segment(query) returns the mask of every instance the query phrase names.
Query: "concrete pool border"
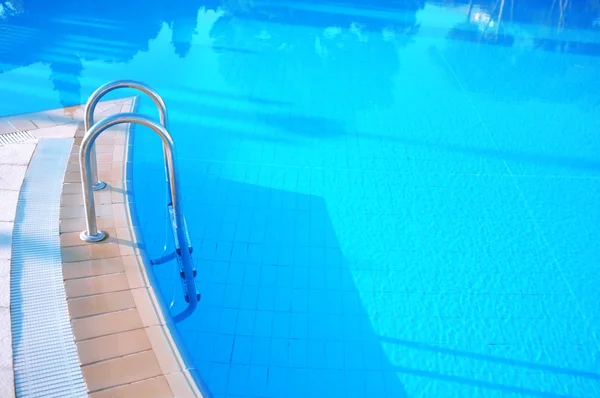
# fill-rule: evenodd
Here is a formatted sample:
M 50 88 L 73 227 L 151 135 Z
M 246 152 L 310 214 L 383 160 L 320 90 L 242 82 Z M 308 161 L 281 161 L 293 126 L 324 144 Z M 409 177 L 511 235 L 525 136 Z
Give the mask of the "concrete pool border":
M 75 140 L 67 168 L 61 206 L 61 241 L 65 284 L 74 333 L 88 389 L 91 397 L 124 396 L 164 397 L 168 396 L 183 397 L 202 396 L 177 349 L 144 267 L 142 246 L 136 239 L 134 218 L 131 217 L 132 199 L 127 182 L 128 139 L 129 128 L 113 128 L 97 139 L 99 177 L 108 183 L 108 188 L 95 194 L 99 227 L 108 232 L 109 238 L 100 244 L 87 244 L 79 240 L 79 232 L 84 229 L 84 224 L 78 158 L 78 151 L 84 131 L 80 124 L 75 136 Z M 112 113 L 133 111 L 138 101 L 134 97 Z

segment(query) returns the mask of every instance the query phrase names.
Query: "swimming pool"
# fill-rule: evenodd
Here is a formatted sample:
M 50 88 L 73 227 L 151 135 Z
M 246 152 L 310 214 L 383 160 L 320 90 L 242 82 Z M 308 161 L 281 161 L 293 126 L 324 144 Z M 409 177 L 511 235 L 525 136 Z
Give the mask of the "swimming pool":
M 193 312 L 174 327 L 190 360 L 215 397 L 343 396 L 347 397 L 600 396 L 600 366 L 597 263 L 600 259 L 597 203 L 600 195 L 599 85 L 600 33 L 591 4 L 574 3 L 562 13 L 539 1 L 530 5 L 456 2 L 277 1 L 239 2 L 179 1 L 125 4 L 124 12 L 115 13 L 118 2 L 63 2 L 55 10 L 32 1 L 31 15 L 7 18 L 2 26 L 4 43 L 0 69 L 0 115 L 44 109 L 83 102 L 94 88 L 111 79 L 132 78 L 149 83 L 167 99 L 184 201 L 202 298 Z M 136 208 L 149 258 L 155 258 L 171 250 L 164 197 L 160 143 L 143 129 L 135 129 L 133 170 Z M 160 294 L 176 316 L 185 308 L 174 263 L 152 267 Z M 41 22 L 55 33 L 51 42 L 39 40 Z M 142 100 L 141 112 L 155 114 L 152 104 Z

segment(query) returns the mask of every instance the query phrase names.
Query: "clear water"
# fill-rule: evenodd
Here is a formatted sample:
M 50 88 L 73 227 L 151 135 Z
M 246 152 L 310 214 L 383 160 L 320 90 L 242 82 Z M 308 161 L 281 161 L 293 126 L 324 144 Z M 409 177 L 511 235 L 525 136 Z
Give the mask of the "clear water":
M 560 5 L 551 2 L 479 3 L 468 14 L 469 2 L 325 1 L 223 1 L 115 2 L 64 2 L 52 9 L 40 0 L 25 13 L 0 21 L 0 115 L 81 103 L 94 88 L 110 79 L 133 78 L 147 82 L 163 94 L 169 107 L 185 209 L 202 298 L 192 314 L 174 326 L 191 365 L 216 397 L 518 397 L 600 397 L 599 231 L 600 169 L 600 38 L 598 5 L 573 0 L 560 17 Z M 136 129 L 133 167 L 136 207 L 150 258 L 173 250 L 167 227 L 160 143 L 146 130 Z M 159 292 L 174 316 L 186 308 L 173 262 L 152 268 Z M 147 100 L 139 110 L 150 115 L 156 112 Z

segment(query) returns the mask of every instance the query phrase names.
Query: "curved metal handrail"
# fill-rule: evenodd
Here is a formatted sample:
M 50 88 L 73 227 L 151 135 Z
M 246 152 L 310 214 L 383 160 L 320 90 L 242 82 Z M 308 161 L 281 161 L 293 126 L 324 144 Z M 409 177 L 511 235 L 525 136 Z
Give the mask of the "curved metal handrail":
M 166 130 L 167 128 L 167 113 L 166 106 L 161 96 L 154 90 L 143 83 L 131 80 L 119 80 L 105 84 L 92 93 L 87 102 L 85 107 L 84 128 L 86 133 L 94 123 L 93 118 L 94 111 L 101 98 L 110 92 L 122 88 L 128 88 L 135 89 L 142 92 L 151 98 L 158 108 L 160 117 L 160 122 Z M 107 184 L 98 179 L 96 153 L 95 148 L 91 149 L 91 162 L 92 184 L 93 190 L 102 190 Z M 166 147 L 163 145 L 163 150 L 166 160 Z M 164 168 L 167 169 L 166 163 Z
M 91 155 L 94 143 L 98 136 L 107 129 L 116 125 L 127 123 L 138 124 L 149 128 L 159 135 L 162 140 L 168 179 L 171 204 L 173 209 L 173 220 L 176 236 L 180 237 L 181 241 L 185 241 L 185 231 L 180 228 L 186 226 L 181 212 L 178 185 L 175 172 L 174 147 L 173 139 L 165 127 L 147 116 L 130 113 L 122 113 L 106 117 L 88 129 L 82 141 L 79 153 L 80 169 L 82 180 L 84 207 L 86 218 L 86 230 L 80 233 L 80 238 L 85 242 L 97 242 L 102 240 L 106 237 L 106 233 L 98 229 L 92 185 L 92 170 Z

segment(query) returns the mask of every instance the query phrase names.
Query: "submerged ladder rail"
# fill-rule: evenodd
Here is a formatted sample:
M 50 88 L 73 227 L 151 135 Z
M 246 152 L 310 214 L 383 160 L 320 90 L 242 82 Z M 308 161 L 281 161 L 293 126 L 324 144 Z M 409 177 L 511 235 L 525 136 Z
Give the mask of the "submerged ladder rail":
M 167 112 L 165 103 L 161 96 L 154 90 L 143 83 L 132 80 L 118 80 L 104 84 L 91 94 L 85 106 L 84 127 L 85 131 L 88 132 L 94 123 L 94 112 L 98 104 L 103 97 L 113 91 L 122 88 L 128 88 L 137 90 L 145 94 L 152 99 L 159 111 L 160 122 L 167 130 Z M 92 186 L 94 190 L 100 190 L 107 186 L 105 182 L 99 180 L 97 169 L 97 164 L 95 147 L 94 144 L 90 153 L 91 161 Z M 163 152 L 165 159 L 165 171 L 167 170 L 166 157 L 166 152 L 167 148 L 163 145 Z M 168 173 L 166 175 L 168 179 Z

